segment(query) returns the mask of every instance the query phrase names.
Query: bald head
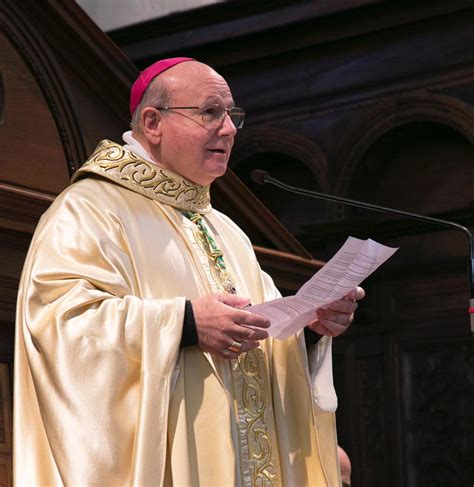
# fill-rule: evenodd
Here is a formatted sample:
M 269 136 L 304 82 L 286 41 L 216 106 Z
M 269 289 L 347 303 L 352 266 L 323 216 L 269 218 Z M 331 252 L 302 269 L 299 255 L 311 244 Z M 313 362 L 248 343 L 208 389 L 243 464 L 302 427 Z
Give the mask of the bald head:
M 141 112 L 145 107 L 170 106 L 176 105 L 175 100 L 175 93 L 186 94 L 192 93 L 195 89 L 195 83 L 192 81 L 211 76 L 221 80 L 223 84 L 227 85 L 224 79 L 214 69 L 207 65 L 198 61 L 190 60 L 173 66 L 165 71 L 159 74 L 150 82 L 145 91 L 140 102 L 132 115 L 131 126 L 134 133 L 138 134 L 142 132 L 141 121 Z
M 199 61 L 194 60 L 176 65 L 159 75 L 164 81 L 171 85 L 178 85 L 192 87 L 193 81 L 202 76 L 205 76 L 209 74 L 223 79 L 213 68 Z

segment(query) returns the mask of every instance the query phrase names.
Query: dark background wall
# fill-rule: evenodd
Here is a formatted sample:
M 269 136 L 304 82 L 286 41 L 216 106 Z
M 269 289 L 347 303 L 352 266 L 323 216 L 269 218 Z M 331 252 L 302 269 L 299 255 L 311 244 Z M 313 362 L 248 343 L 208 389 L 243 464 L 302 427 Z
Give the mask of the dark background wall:
M 467 312 L 469 293 L 466 258 L 468 250 L 467 238 L 460 232 L 285 194 L 269 186 L 257 186 L 249 180 L 252 168 L 261 168 L 289 183 L 455 221 L 473 229 L 474 221 L 474 14 L 472 2 L 276 1 L 248 2 L 236 0 L 109 33 L 113 39 L 140 68 L 160 58 L 176 55 L 193 56 L 216 67 L 228 79 L 237 104 L 247 109 L 246 128 L 239 134 L 230 167 L 316 258 L 327 259 L 349 234 L 361 238 L 369 237 L 400 248 L 396 256 L 364 284 L 368 294 L 349 333 L 335 341 L 335 372 L 340 404 L 338 412 L 339 441 L 353 460 L 353 486 L 469 486 L 474 482 L 474 423 L 471 412 L 474 399 L 474 356 Z M 270 245 L 263 237 L 246 228 L 257 244 Z

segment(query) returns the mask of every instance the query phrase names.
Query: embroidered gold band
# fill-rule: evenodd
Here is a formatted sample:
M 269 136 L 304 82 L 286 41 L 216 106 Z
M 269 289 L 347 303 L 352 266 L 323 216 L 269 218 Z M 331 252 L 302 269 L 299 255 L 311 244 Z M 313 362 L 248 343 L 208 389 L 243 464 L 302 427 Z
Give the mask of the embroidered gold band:
M 147 197 L 181 210 L 197 212 L 201 214 L 208 214 L 211 210 L 209 186 L 204 186 L 196 184 L 179 175 L 146 160 L 142 159 L 137 155 L 125 149 L 120 145 L 108 140 L 103 140 L 99 144 L 93 154 L 73 176 L 72 181 L 85 177 L 90 173 L 99 175 L 113 181 L 118 184 Z

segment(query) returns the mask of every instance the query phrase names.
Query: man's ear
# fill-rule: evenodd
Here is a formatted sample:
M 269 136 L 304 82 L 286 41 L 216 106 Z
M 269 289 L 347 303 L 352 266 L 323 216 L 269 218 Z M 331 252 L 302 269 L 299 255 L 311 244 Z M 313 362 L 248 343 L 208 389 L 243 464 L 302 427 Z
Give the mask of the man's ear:
M 154 145 L 158 145 L 161 141 L 162 127 L 162 117 L 161 113 L 157 110 L 151 107 L 145 107 L 142 111 L 140 117 L 141 118 L 142 132 L 149 142 Z

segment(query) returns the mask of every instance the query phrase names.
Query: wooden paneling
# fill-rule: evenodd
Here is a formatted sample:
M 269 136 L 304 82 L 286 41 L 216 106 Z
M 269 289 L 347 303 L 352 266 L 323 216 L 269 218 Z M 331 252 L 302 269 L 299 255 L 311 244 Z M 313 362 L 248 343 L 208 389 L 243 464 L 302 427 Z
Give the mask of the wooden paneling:
M 0 453 L 12 454 L 12 430 L 11 426 L 12 418 L 12 405 L 11 390 L 9 376 L 9 366 L 5 363 L 0 363 L 0 402 L 1 406 L 0 413 Z
M 1 128 L 1 136 L 2 144 L 1 148 L 0 181 L 13 185 L 30 188 L 52 194 L 57 194 L 65 187 L 69 178 L 64 153 L 55 123 L 48 106 L 31 72 L 16 50 L 5 36 L 0 32 L 0 70 L 3 76 L 5 105 L 3 124 Z
M 0 486 L 4 487 L 8 487 L 12 485 L 12 403 L 9 364 L 5 363 L 0 363 Z
M 442 343 L 428 339 L 398 344 L 397 349 L 398 359 L 400 363 L 400 399 L 398 405 L 400 424 L 403 424 L 405 442 L 401 462 L 408 466 L 403 481 L 407 487 L 415 487 L 423 485 L 471 485 L 473 478 L 472 452 L 474 448 L 472 409 L 474 402 L 474 343 L 471 339 L 445 340 Z
M 13 485 L 12 476 L 12 461 L 10 457 L 0 454 L 0 487 L 8 487 Z

